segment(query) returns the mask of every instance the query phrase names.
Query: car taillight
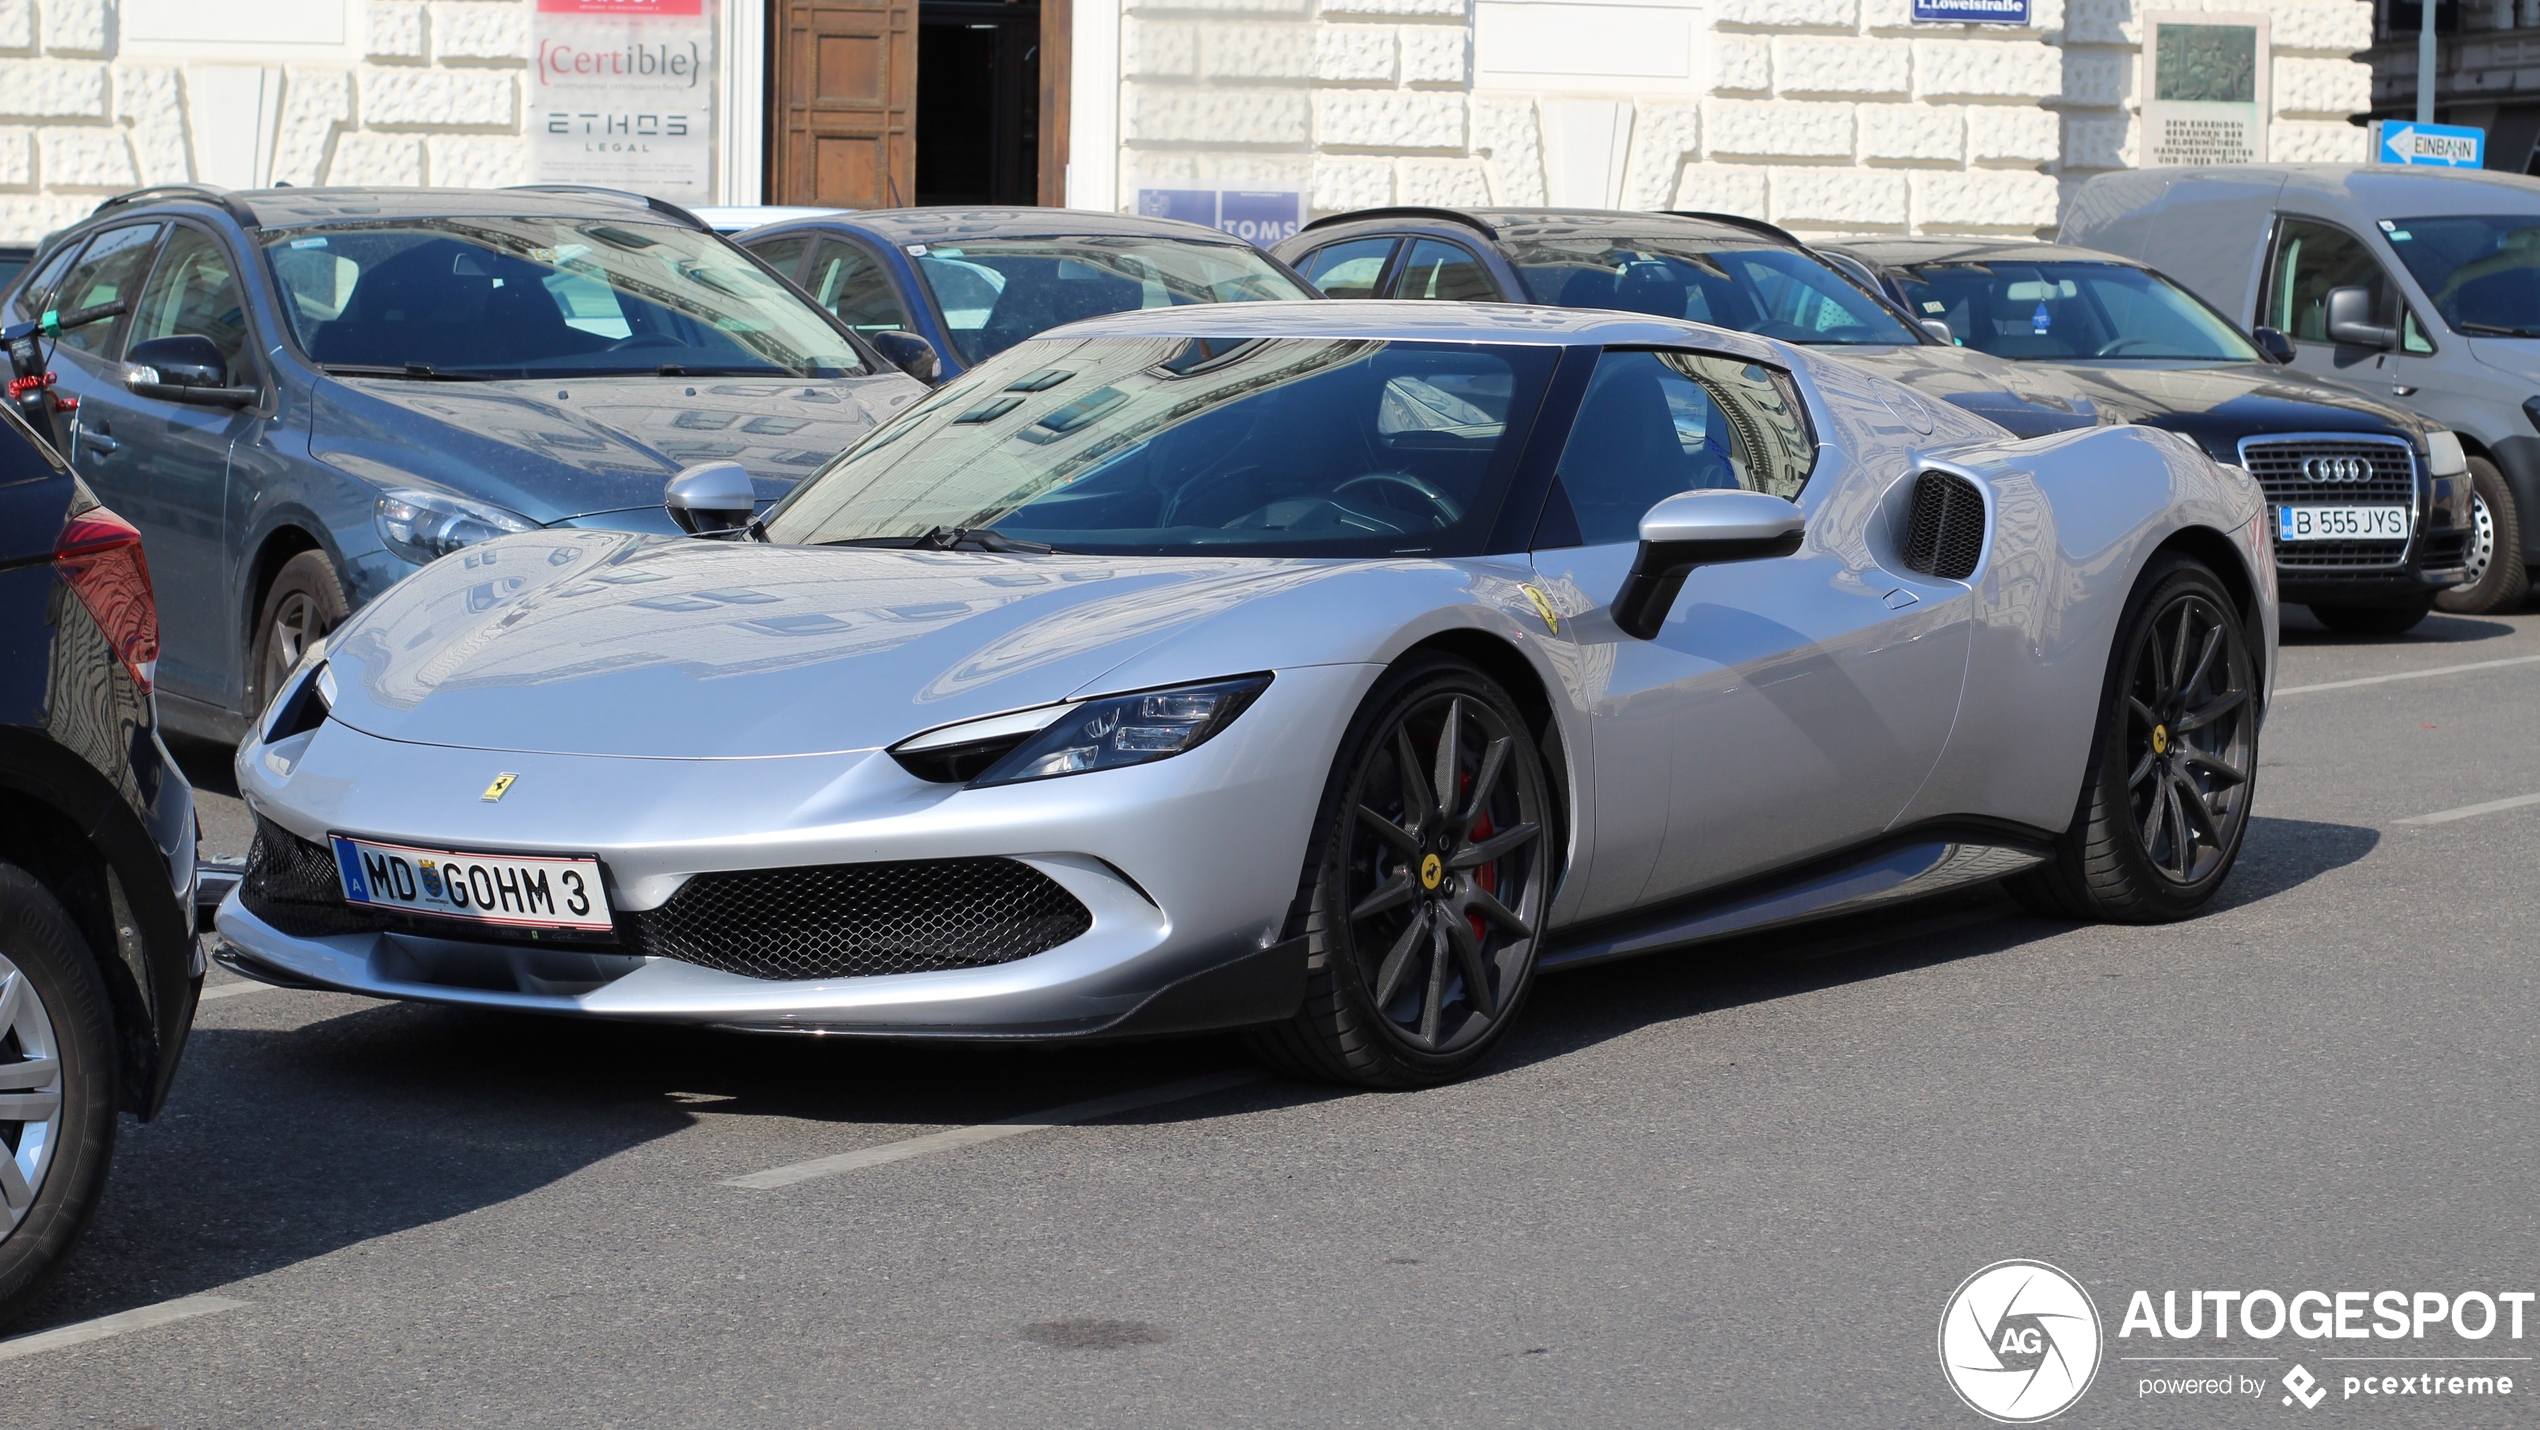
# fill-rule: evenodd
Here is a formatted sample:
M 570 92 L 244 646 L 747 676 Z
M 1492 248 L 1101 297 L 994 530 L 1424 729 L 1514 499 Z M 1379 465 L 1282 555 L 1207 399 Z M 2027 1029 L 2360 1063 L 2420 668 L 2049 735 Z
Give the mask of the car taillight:
M 144 694 L 152 689 L 159 650 L 159 631 L 154 599 L 140 532 L 132 525 L 103 506 L 94 506 L 70 516 L 57 540 L 54 553 L 55 568 L 84 605 Z

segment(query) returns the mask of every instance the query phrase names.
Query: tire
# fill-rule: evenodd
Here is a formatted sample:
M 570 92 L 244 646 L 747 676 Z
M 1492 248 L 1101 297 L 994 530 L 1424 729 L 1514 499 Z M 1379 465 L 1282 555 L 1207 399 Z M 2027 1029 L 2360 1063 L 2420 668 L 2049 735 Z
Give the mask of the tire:
M 2149 568 L 2130 599 L 2106 677 L 2094 741 L 2075 818 L 2046 863 L 2007 881 L 2011 892 L 2030 910 L 2055 916 L 2128 923 L 2162 923 L 2192 917 L 2211 901 L 2234 865 L 2246 830 L 2257 752 L 2255 663 L 2238 609 L 2208 567 L 2171 555 Z
M 107 999 L 89 948 L 62 906 L 44 886 L 15 865 L 0 864 L 0 1163 L 0 1275 L 0 1326 L 6 1326 L 70 1257 L 102 1197 L 116 1129 L 117 1075 L 114 1034 Z
M 1559 868 L 1559 823 L 1541 752 L 1517 705 L 1486 674 L 1459 660 L 1427 660 L 1391 671 L 1365 701 L 1344 737 L 1315 822 L 1300 883 L 1296 923 L 1308 940 L 1308 992 L 1294 1019 L 1247 1035 L 1256 1054 L 1279 1071 L 1306 1079 L 1385 1089 L 1433 1086 L 1461 1077 L 1489 1055 L 1520 1013 L 1533 981 L 1540 931 Z M 1454 795 L 1439 805 L 1439 755 L 1452 732 Z
M 2517 610 L 2528 597 L 2530 584 L 2522 553 L 2518 505 L 2497 468 L 2483 457 L 2468 458 L 2472 502 L 2469 558 L 2470 580 L 2438 595 L 2435 605 L 2446 612 L 2472 614 Z
M 2422 622 L 2432 608 L 2435 599 L 2430 597 L 2401 605 L 2341 605 L 2313 603 L 2310 607 L 2311 613 L 2333 632 L 2352 635 L 2394 635 L 2406 632 Z
M 251 646 L 251 681 L 247 716 L 259 720 L 285 677 L 295 668 L 308 642 L 328 633 L 346 618 L 350 607 L 333 566 L 322 551 L 311 550 L 294 555 L 279 569 L 261 604 Z

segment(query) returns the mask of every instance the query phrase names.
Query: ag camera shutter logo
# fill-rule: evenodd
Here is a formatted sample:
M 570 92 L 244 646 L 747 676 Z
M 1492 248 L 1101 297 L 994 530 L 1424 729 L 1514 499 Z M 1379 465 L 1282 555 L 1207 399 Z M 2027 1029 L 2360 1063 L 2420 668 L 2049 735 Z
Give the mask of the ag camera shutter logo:
M 1977 1413 L 2003 1423 L 2024 1424 L 2049 1420 L 2075 1404 L 2090 1386 L 2102 1357 L 2102 1328 L 2094 1304 L 2079 1283 L 2058 1268 L 2033 1260 L 2005 1260 L 1979 1270 L 1959 1286 L 1944 1308 L 1939 1334 L 1939 1355 L 1944 1373 L 1958 1396 Z

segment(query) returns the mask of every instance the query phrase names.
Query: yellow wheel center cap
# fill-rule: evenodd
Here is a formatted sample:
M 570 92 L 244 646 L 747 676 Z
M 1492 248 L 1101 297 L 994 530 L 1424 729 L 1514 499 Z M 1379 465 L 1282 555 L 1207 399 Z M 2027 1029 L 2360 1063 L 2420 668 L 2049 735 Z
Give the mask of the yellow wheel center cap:
M 2165 725 L 2156 725 L 2152 733 L 2151 740 L 2153 751 L 2157 754 L 2165 754 L 2169 746 L 2169 737 Z
M 1420 867 L 1420 877 L 1424 889 L 1433 890 L 1439 886 L 1443 872 L 1442 862 L 1437 854 L 1431 853 L 1424 857 Z

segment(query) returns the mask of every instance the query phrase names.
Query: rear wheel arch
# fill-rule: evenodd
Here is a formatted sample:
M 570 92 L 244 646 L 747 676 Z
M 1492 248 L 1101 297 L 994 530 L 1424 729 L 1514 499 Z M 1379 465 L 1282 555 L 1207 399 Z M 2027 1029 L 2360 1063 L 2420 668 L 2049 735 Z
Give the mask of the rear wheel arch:
M 121 1109 L 145 1116 L 150 1110 L 139 1104 L 156 1082 L 159 1054 L 157 1032 L 139 978 L 147 975 L 146 953 L 139 948 L 129 909 L 119 918 L 116 882 L 109 859 L 72 816 L 40 796 L 17 786 L 0 770 L 0 863 L 26 871 L 51 893 L 71 919 L 95 965 L 115 1026 Z M 136 970 L 127 960 L 137 956 L 146 962 Z

